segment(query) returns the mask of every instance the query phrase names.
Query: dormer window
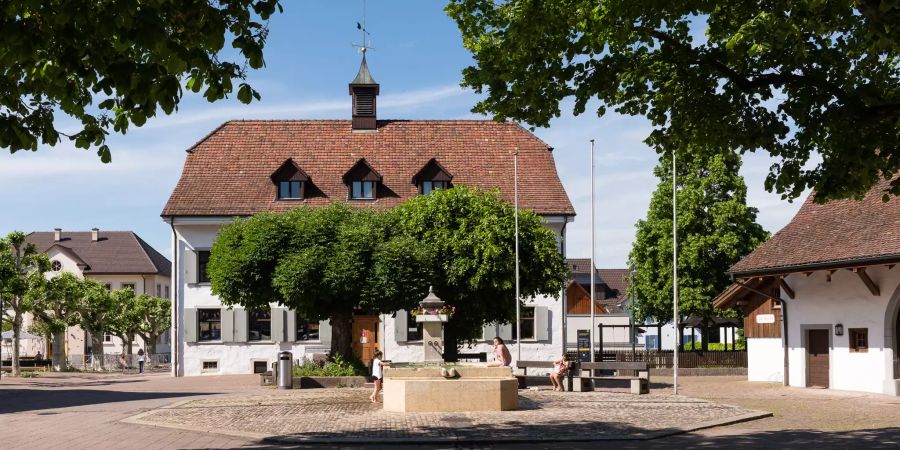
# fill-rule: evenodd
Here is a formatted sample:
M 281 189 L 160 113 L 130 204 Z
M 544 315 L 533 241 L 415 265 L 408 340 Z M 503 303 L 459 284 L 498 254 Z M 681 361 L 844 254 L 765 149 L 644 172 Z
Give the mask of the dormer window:
M 438 189 L 446 189 L 451 187 L 452 175 L 435 159 L 430 159 L 412 179 L 412 183 L 417 186 L 420 194 L 426 195 Z
M 303 199 L 302 190 L 304 182 L 300 181 L 280 181 L 279 184 L 278 198 L 282 200 L 287 199 Z
M 305 195 L 310 178 L 294 163 L 292 159 L 288 159 L 272 174 L 271 178 L 276 187 L 276 198 L 279 200 L 301 200 L 305 198 Z
M 421 194 L 425 195 L 429 194 L 433 191 L 439 189 L 446 189 L 449 183 L 446 181 L 422 181 L 420 191 L 421 189 Z
M 351 199 L 374 199 L 376 186 L 374 181 L 352 181 L 352 186 Z
M 379 186 L 382 179 L 381 175 L 364 159 L 360 159 L 343 177 L 345 183 L 348 187 L 348 197 L 352 200 L 372 200 L 377 199 Z

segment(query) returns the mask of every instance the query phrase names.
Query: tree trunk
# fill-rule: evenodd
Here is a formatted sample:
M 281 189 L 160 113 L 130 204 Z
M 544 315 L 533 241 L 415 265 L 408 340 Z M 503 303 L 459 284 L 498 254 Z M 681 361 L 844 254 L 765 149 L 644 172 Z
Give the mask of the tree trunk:
M 11 366 L 11 372 L 12 376 L 16 377 L 20 375 L 20 364 L 19 360 L 20 354 L 19 349 L 20 337 L 22 325 L 22 314 L 17 311 L 14 312 L 13 327 L 13 341 L 11 357 L 12 357 Z
M 443 330 L 444 338 L 443 360 L 446 362 L 458 362 L 458 337 L 456 331 L 453 327 L 449 327 L 445 325 Z
M 66 352 L 65 348 L 66 344 L 66 330 L 65 329 L 58 331 L 54 331 L 52 334 L 53 349 L 52 358 L 52 369 L 57 372 L 64 371 L 68 368 L 68 363 L 66 357 Z
M 156 354 L 156 344 L 159 337 L 159 333 L 150 333 L 145 341 L 145 354 L 152 355 Z
M 98 330 L 93 331 L 89 331 L 91 339 L 91 357 L 92 361 L 91 366 L 93 370 L 104 370 L 105 366 L 103 346 L 103 333 Z
M 131 334 L 126 334 L 126 338 L 127 342 L 125 343 L 126 351 L 126 356 L 127 366 L 130 367 L 132 366 L 133 348 L 133 343 L 135 335 L 134 333 L 129 333 Z
M 332 355 L 336 354 L 340 354 L 345 357 L 352 357 L 352 310 L 346 310 L 348 311 L 334 312 L 331 317 L 332 335 L 331 350 Z

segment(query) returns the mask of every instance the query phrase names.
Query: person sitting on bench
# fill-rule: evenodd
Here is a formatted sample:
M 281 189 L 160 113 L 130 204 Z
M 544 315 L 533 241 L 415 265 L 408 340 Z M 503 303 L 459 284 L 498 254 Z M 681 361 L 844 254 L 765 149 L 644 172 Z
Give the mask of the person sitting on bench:
M 563 391 L 563 381 L 568 371 L 568 364 L 569 362 L 567 354 L 563 354 L 561 358 L 553 362 L 554 368 L 550 375 L 550 379 L 553 385 L 554 391 Z

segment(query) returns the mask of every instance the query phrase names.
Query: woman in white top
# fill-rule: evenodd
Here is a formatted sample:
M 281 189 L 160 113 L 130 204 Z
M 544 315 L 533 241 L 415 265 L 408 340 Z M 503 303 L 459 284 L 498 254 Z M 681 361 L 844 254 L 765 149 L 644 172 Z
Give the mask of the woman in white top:
M 143 373 L 145 361 L 145 353 L 143 349 L 139 349 L 138 354 L 139 373 Z
M 372 370 L 372 376 L 375 378 L 374 383 L 375 387 L 370 399 L 373 403 L 377 402 L 377 398 L 382 388 L 383 370 L 384 365 L 381 360 L 383 355 L 381 351 L 377 350 L 373 353 Z

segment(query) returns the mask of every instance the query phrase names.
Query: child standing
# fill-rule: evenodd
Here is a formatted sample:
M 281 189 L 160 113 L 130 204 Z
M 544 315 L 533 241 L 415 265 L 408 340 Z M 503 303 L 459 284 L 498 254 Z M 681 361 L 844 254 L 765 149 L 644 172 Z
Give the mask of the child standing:
M 568 371 L 568 364 L 569 360 L 567 355 L 563 354 L 561 358 L 553 362 L 554 368 L 550 376 L 551 381 L 554 387 L 554 391 L 563 391 L 563 386 L 562 382 Z
M 138 355 L 139 373 L 143 375 L 145 360 L 145 353 L 143 349 L 139 349 L 138 351 Z
M 384 365 L 381 360 L 383 355 L 381 351 L 377 350 L 373 353 L 372 370 L 372 376 L 375 378 L 374 383 L 375 387 L 370 399 L 373 403 L 377 403 L 377 398 L 382 388 L 383 370 Z

